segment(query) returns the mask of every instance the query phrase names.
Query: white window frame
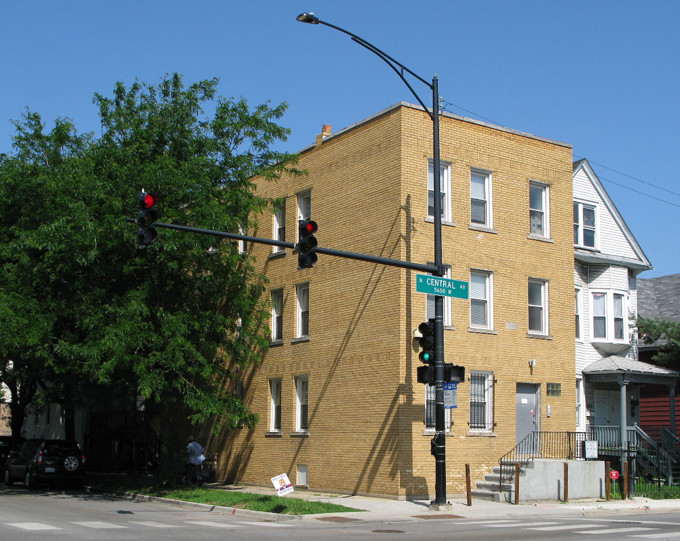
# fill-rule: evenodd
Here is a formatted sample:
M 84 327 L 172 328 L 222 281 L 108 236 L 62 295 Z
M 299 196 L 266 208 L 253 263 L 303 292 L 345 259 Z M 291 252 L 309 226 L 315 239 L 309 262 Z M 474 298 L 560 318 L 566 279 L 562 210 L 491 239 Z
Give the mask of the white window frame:
M 247 248 L 246 241 L 239 239 L 238 242 L 238 250 L 239 254 L 244 254 L 247 252 Z M 247 228 L 244 224 L 240 224 L 242 225 L 239 225 L 239 234 L 242 235 L 247 235 Z
M 309 281 L 301 284 L 296 285 L 297 314 L 296 321 L 296 338 L 309 337 Z
M 579 288 L 575 288 L 575 339 L 579 341 L 583 339 L 582 312 L 582 290 Z
M 479 227 L 493 229 L 493 223 L 492 172 L 480 169 L 472 168 L 470 171 L 470 223 L 472 227 Z M 475 221 L 475 204 L 479 205 L 483 205 L 483 221 Z M 476 178 L 483 180 L 482 193 L 475 189 L 476 184 L 474 182 Z
M 282 380 L 279 378 L 273 378 L 269 380 L 270 392 L 270 423 L 269 432 L 281 432 L 281 400 Z
M 470 432 L 492 433 L 494 429 L 494 376 L 493 372 L 485 371 L 476 371 L 474 370 L 470 372 L 470 412 L 468 425 Z M 476 403 L 483 404 L 483 414 L 480 418 L 475 415 L 476 410 L 472 405 Z M 483 384 L 483 389 L 478 388 Z M 480 399 L 475 402 L 475 398 Z
M 528 328 L 530 334 L 539 335 L 548 335 L 549 331 L 549 313 L 548 308 L 549 304 L 548 291 L 548 281 L 544 279 L 534 278 L 529 278 L 528 283 Z M 531 294 L 532 286 L 539 286 L 540 297 L 540 303 L 532 302 Z M 531 328 L 533 318 L 532 316 L 538 311 L 540 311 L 539 318 L 541 325 L 540 329 Z
M 624 343 L 629 341 L 629 337 L 626 331 L 628 327 L 628 315 L 629 297 L 624 291 L 607 291 L 597 290 L 591 292 L 591 336 L 593 341 L 602 341 Z M 599 324 L 599 328 L 604 330 L 604 335 L 596 334 L 596 320 Z M 617 322 L 620 333 L 617 337 Z M 619 305 L 617 308 L 617 300 L 619 300 Z M 595 299 L 600 299 L 599 304 Z
M 451 195 L 451 164 L 448 162 L 440 161 L 440 189 L 442 201 L 442 206 L 441 211 L 442 217 L 442 221 L 447 222 L 452 222 Z M 434 219 L 434 211 L 430 212 L 430 208 L 434 209 L 434 161 L 431 159 L 428 160 L 427 200 L 427 215 L 429 219 Z
M 530 215 L 530 235 L 535 237 L 544 238 L 550 238 L 550 215 L 549 211 L 550 207 L 550 189 L 548 184 L 535 181 L 530 181 L 530 195 L 529 199 Z M 534 220 L 540 223 L 541 232 L 534 231 Z M 535 203 L 537 202 L 533 196 L 538 190 L 538 200 L 540 203 L 540 208 Z
M 277 289 L 271 291 L 272 315 L 271 338 L 271 342 L 281 342 L 283 339 L 283 289 Z
M 477 269 L 470 269 L 470 276 L 469 298 L 470 302 L 470 327 L 474 329 L 485 329 L 492 330 L 494 327 L 493 312 L 493 273 L 489 271 Z M 473 306 L 479 306 L 483 303 L 485 323 L 473 322 L 473 315 L 476 311 Z M 484 281 L 483 286 L 483 291 L 479 291 L 476 282 L 475 277 L 482 277 Z
M 274 205 L 273 222 L 273 239 L 279 241 L 285 241 L 285 229 L 286 225 L 285 200 L 276 202 Z M 273 252 L 285 251 L 285 248 L 280 246 L 273 246 Z
M 298 224 L 300 220 L 306 220 L 310 219 L 311 215 L 311 191 L 307 190 L 297 194 L 297 210 Z M 296 225 L 296 241 L 299 240 L 299 232 Z
M 573 214 L 574 228 L 574 244 L 578 247 L 589 249 L 598 249 L 598 208 L 596 204 L 583 201 L 575 201 L 573 202 L 574 208 Z M 593 212 L 592 224 L 585 225 L 584 214 L 586 210 Z M 585 238 L 587 232 L 592 232 L 592 244 L 587 244 Z
M 609 334 L 608 329 L 609 326 L 607 322 L 608 318 L 607 301 L 608 296 L 606 292 L 596 291 L 598 292 L 592 292 L 591 298 L 592 306 L 591 312 L 592 316 L 592 329 L 591 333 L 593 340 L 604 339 L 604 340 L 608 339 Z M 604 334 L 595 334 L 598 327 L 602 328 Z M 596 302 L 596 298 L 601 300 L 601 302 Z
M 612 335 L 615 341 L 622 341 L 626 340 L 626 318 L 625 313 L 626 299 L 624 294 L 614 292 L 612 295 L 612 314 L 613 324 Z M 620 300 L 620 306 L 617 307 L 617 299 Z M 618 336 L 618 331 L 620 327 L 620 336 Z M 620 326 L 616 324 L 620 322 Z
M 425 431 L 430 432 L 434 432 L 436 428 L 436 386 L 431 384 L 425 384 L 425 406 L 424 417 Z M 451 425 L 451 409 L 445 407 L 445 417 L 444 421 L 445 425 L 445 431 L 449 433 Z
M 443 325 L 449 328 L 452 324 L 451 297 L 444 296 L 443 305 Z M 431 319 L 435 318 L 435 295 L 427 294 L 426 299 L 426 319 Z M 451 267 L 446 264 L 444 275 L 445 278 L 451 278 Z M 431 262 L 427 264 L 433 265 L 434 263 Z M 434 275 L 428 273 L 429 277 Z
M 304 433 L 308 432 L 309 414 L 309 401 L 308 397 L 309 387 L 309 377 L 305 375 L 295 377 L 296 395 L 296 424 L 295 426 L 296 432 L 300 432 Z

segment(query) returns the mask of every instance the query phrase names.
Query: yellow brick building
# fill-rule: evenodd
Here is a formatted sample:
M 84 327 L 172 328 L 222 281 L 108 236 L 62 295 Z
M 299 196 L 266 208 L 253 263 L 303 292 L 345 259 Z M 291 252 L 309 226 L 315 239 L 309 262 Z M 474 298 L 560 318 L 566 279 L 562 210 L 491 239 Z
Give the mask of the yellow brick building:
M 447 114 L 441 117 L 443 215 L 442 236 L 444 263 L 450 266 L 450 278 L 470 282 L 470 299 L 445 299 L 445 361 L 466 367 L 466 381 L 458 385 L 457 408 L 447 409 L 447 496 L 465 492 L 465 464 L 470 464 L 473 478 L 479 481 L 528 430 L 560 431 L 575 430 L 574 302 L 572 196 L 572 153 L 569 145 Z M 220 476 L 232 481 L 266 485 L 271 477 L 286 472 L 293 483 L 317 490 L 384 495 L 397 498 L 430 497 L 435 493 L 435 462 L 429 451 L 434 426 L 426 386 L 416 382 L 419 348 L 413 331 L 432 314 L 432 298 L 416 291 L 416 271 L 321 254 L 313 269 L 297 270 L 297 254 L 258 243 L 248 247 L 270 280 L 266 296 L 272 303 L 272 343 L 262 363 L 244 376 L 244 402 L 261 417 L 256 429 L 235 431 L 221 445 Z M 305 177 L 285 177 L 274 183 L 258 183 L 258 194 L 282 201 L 271 215 L 260 216 L 257 236 L 296 242 L 298 217 L 310 217 L 318 223 L 319 246 L 425 264 L 434 260 L 432 209 L 428 210 L 428 176 L 432 176 L 432 120 L 421 108 L 401 103 L 332 135 L 327 125 L 315 144 L 301 151 L 300 167 L 309 171 Z

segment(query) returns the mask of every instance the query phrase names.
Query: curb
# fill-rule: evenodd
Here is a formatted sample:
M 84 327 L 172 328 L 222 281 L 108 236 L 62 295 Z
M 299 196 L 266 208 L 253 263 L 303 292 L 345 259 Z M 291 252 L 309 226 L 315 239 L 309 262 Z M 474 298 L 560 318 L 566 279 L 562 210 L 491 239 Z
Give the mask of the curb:
M 301 520 L 304 515 L 286 515 L 277 513 L 273 513 L 237 508 L 227 507 L 173 499 L 128 492 L 108 491 L 89 488 L 92 491 L 108 494 L 112 494 L 127 500 L 145 502 L 153 502 L 169 504 L 182 508 L 188 508 L 206 511 L 207 512 L 216 512 L 220 514 L 256 518 L 268 522 L 281 522 L 297 520 Z

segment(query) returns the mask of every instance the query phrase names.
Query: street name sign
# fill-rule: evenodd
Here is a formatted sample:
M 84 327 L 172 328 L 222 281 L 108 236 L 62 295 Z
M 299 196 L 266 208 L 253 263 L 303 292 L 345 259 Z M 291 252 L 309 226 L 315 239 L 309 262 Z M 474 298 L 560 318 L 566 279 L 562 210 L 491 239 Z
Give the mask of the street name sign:
M 417 274 L 416 277 L 416 288 L 417 292 L 463 299 L 469 299 L 469 283 L 465 281 L 454 280 L 449 278 Z

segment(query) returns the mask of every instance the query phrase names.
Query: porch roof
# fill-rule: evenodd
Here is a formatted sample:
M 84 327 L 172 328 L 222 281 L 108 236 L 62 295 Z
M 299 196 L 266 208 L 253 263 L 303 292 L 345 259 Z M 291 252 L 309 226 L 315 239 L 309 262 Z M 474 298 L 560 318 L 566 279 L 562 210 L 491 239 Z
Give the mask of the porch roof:
M 592 363 L 583 369 L 583 373 L 587 380 L 594 382 L 621 383 L 625 382 L 636 383 L 650 383 L 674 385 L 680 377 L 680 372 L 621 356 L 611 355 Z

